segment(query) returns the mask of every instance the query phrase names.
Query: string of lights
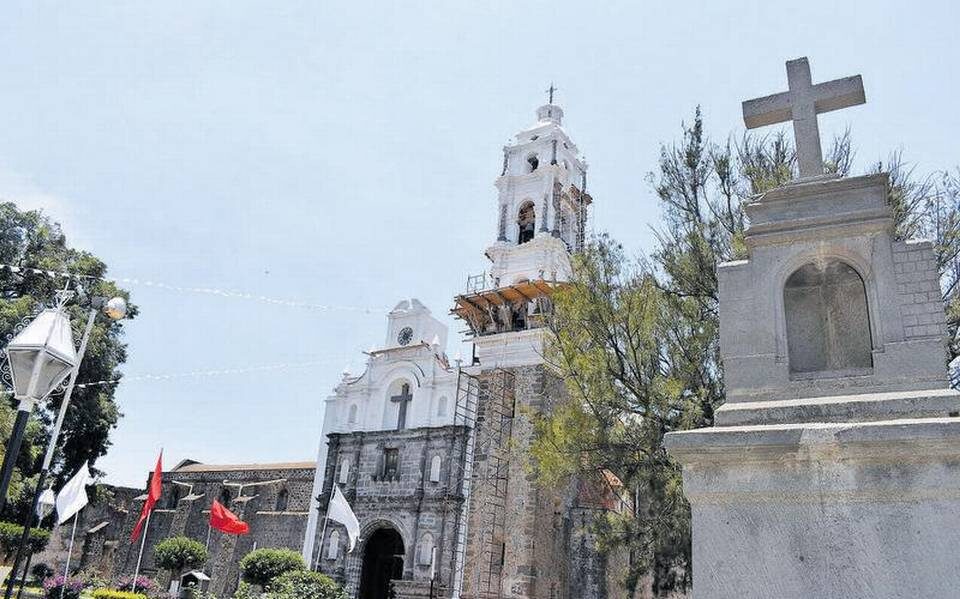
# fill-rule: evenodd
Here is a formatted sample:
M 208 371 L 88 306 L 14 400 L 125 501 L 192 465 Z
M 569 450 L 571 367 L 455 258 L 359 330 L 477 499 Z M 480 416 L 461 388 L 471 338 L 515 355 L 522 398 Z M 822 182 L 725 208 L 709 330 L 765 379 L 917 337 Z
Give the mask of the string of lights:
M 188 378 L 205 378 L 222 376 L 247 374 L 260 372 L 275 371 L 323 366 L 330 366 L 331 359 L 297 362 L 292 362 L 243 367 L 195 370 L 177 373 L 159 374 L 145 374 L 124 376 L 112 379 L 107 379 L 76 384 L 75 388 L 83 388 L 114 385 L 121 383 L 144 381 L 165 381 Z M 13 394 L 13 390 L 1 389 L 0 393 Z
M 256 294 L 212 287 L 184 286 L 144 279 L 123 277 L 114 278 L 102 277 L 7 264 L 0 264 L 0 270 L 4 270 L 14 273 L 28 273 L 55 278 L 67 278 L 91 280 L 110 282 L 125 286 L 142 286 L 166 290 L 178 293 L 188 293 L 217 296 L 226 298 L 247 300 L 274 305 L 305 309 L 315 311 L 347 311 L 358 312 L 368 314 L 385 312 L 387 308 L 312 303 L 305 301 L 277 298 Z

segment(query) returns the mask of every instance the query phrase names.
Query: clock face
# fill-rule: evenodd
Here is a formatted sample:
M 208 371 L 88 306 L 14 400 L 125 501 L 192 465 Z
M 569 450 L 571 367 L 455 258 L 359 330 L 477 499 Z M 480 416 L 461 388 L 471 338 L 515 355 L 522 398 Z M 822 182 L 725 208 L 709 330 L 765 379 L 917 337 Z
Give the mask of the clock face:
M 412 328 L 408 327 L 404 327 L 400 332 L 398 336 L 398 343 L 402 346 L 406 346 L 412 341 L 413 337 L 413 332 Z

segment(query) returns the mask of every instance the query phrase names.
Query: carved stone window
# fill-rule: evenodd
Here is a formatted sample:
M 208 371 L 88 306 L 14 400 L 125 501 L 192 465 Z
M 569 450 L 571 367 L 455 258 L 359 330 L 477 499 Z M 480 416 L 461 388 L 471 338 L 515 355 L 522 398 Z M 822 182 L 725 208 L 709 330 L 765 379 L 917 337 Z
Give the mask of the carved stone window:
M 872 368 L 872 345 L 868 307 L 864 282 L 857 271 L 847 264 L 838 260 L 829 260 L 821 264 L 810 263 L 796 270 L 787 280 L 784 290 L 784 304 L 790 372 L 794 374 L 833 374 L 854 373 Z
M 385 480 L 398 480 L 400 477 L 400 469 L 399 448 L 387 448 L 383 450 L 381 477 Z

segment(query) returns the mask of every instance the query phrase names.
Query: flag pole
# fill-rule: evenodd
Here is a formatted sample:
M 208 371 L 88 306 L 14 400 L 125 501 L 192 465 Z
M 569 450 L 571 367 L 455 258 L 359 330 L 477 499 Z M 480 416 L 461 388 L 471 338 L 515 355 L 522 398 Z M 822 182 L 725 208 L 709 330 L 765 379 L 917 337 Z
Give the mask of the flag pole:
M 139 551 L 137 562 L 133 579 L 131 593 L 136 593 L 137 583 L 137 579 L 139 574 L 147 535 L 153 510 L 149 510 L 147 517 L 142 533 L 141 544 Z
M 329 508 L 334 494 L 334 490 L 337 485 L 337 479 L 340 461 L 340 454 L 338 453 L 333 472 L 333 479 L 329 496 L 326 508 L 324 512 L 324 517 L 323 524 L 316 554 L 316 559 L 311 570 L 315 571 L 319 571 L 320 564 L 322 557 L 322 550 L 329 519 L 328 518 Z
M 76 531 L 79 518 L 79 511 L 74 515 L 74 519 L 67 557 L 65 566 L 63 583 L 60 590 L 60 599 L 63 599 L 66 586 L 69 575 L 69 569 L 73 551 Z

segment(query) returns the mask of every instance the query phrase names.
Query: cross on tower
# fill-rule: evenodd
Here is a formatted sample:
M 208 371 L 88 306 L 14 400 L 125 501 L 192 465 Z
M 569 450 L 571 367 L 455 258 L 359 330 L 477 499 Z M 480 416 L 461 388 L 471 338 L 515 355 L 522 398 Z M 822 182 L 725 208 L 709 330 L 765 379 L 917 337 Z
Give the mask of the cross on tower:
M 554 93 L 559 90 L 557 89 L 559 88 L 555 88 L 554 84 L 551 81 L 551 84 L 546 93 L 548 93 L 548 104 L 553 104 L 554 97 Z
M 397 427 L 397 430 L 403 430 L 406 426 L 407 407 L 410 401 L 412 401 L 413 397 L 410 393 L 410 386 L 406 383 L 402 385 L 400 395 L 390 397 L 391 402 L 398 403 L 399 407 Z
M 804 178 L 823 174 L 823 162 L 817 118 L 818 114 L 866 103 L 861 75 L 853 76 L 813 85 L 808 59 L 804 57 L 786 62 L 789 91 L 745 101 L 741 104 L 746 127 L 750 129 L 792 120 L 794 129 L 800 176 Z

